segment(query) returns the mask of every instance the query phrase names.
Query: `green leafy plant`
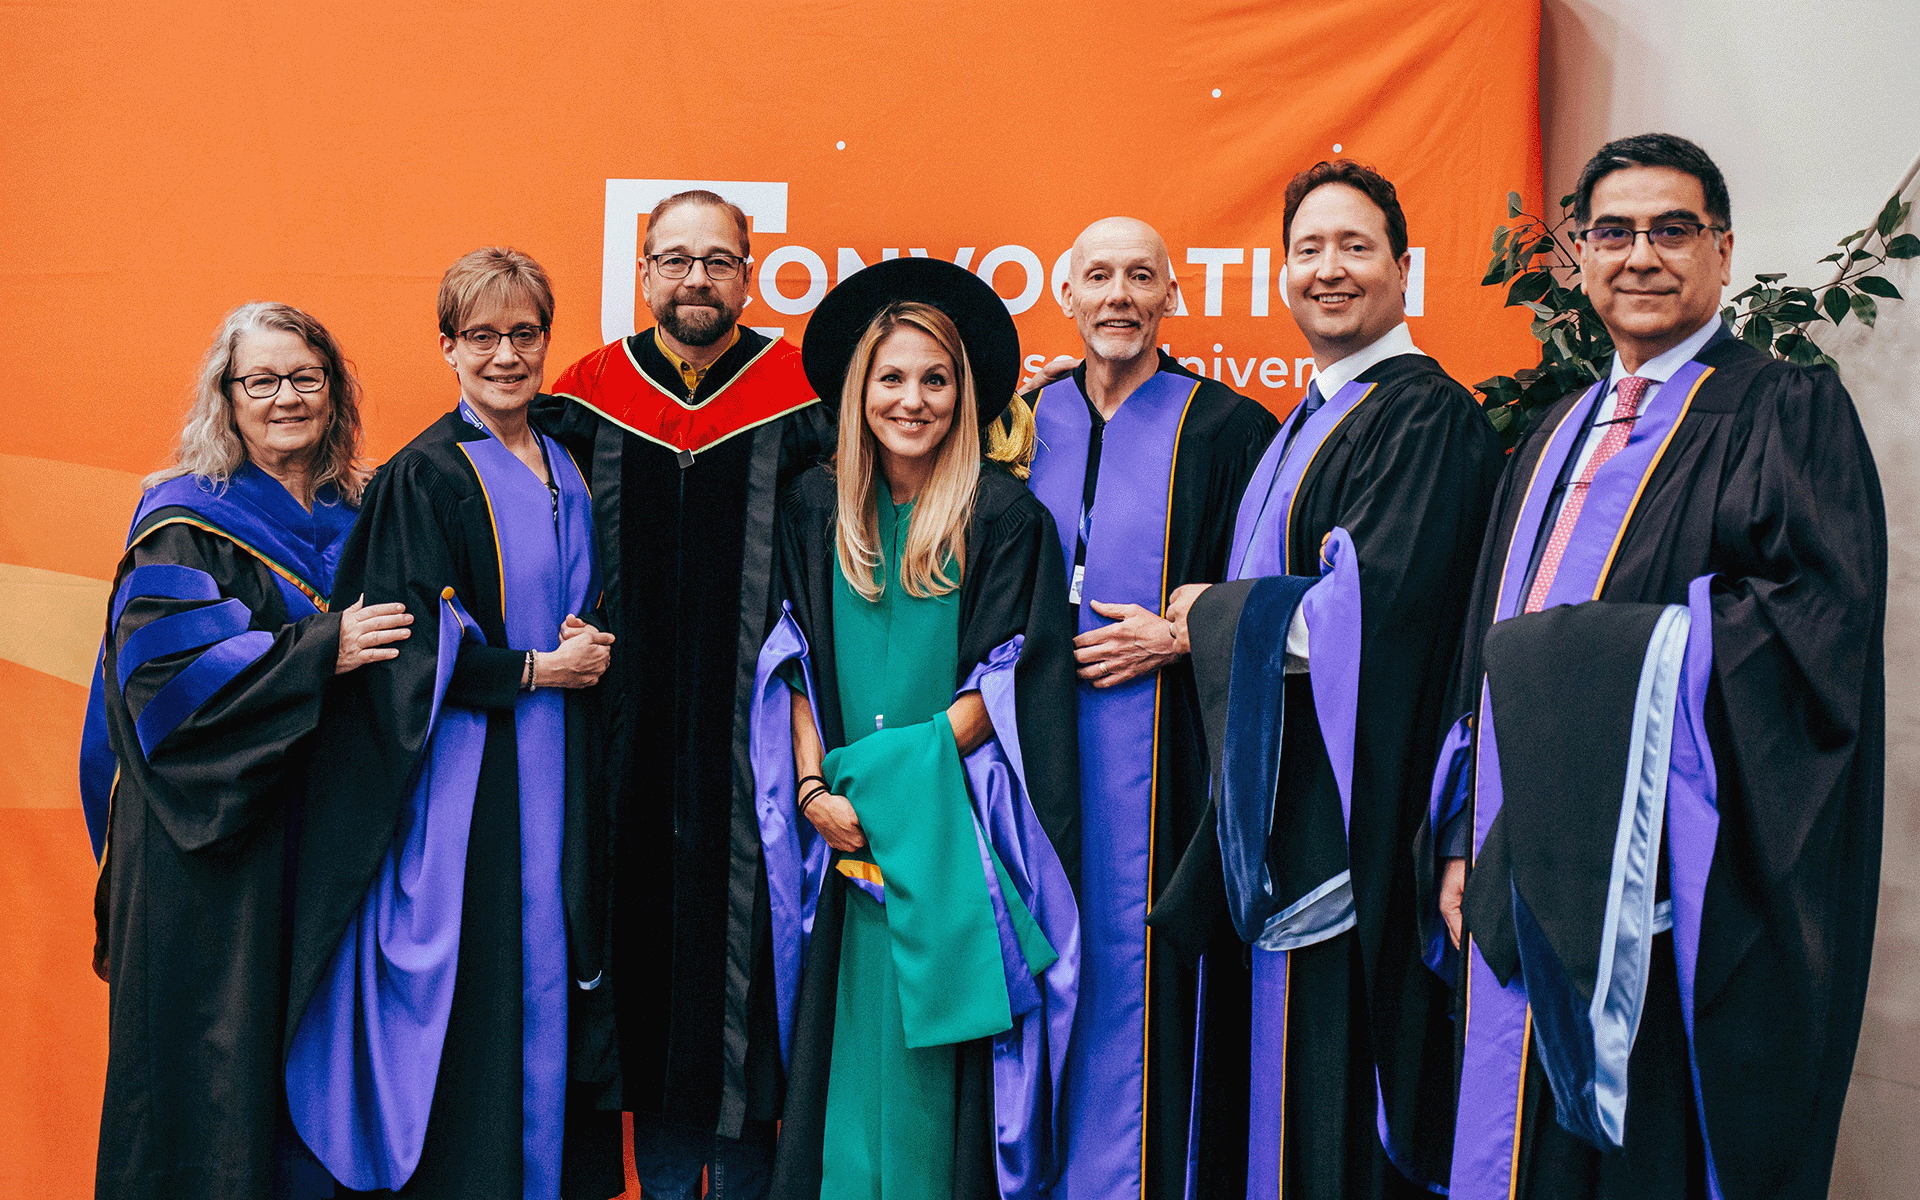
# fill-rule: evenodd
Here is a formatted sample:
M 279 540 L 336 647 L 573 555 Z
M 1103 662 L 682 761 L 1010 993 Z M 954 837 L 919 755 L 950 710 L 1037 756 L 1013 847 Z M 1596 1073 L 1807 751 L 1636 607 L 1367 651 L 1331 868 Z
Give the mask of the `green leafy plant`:
M 1518 193 L 1507 194 L 1508 217 L 1522 220 L 1496 229 L 1483 286 L 1506 286 L 1506 306 L 1526 307 L 1533 315 L 1531 331 L 1542 347 L 1539 365 L 1475 383 L 1491 420 L 1509 445 L 1516 443 L 1548 406 L 1604 377 L 1611 366 L 1613 342 L 1579 284 L 1580 269 L 1570 195 L 1560 199 L 1557 219 L 1526 213 Z M 1741 338 L 1756 348 L 1797 365 L 1839 365 L 1813 342 L 1807 331 L 1816 322 L 1843 323 L 1849 315 L 1872 328 L 1878 316 L 1878 299 L 1901 299 L 1894 283 L 1873 272 L 1890 260 L 1920 257 L 1920 239 L 1910 233 L 1894 234 L 1907 220 L 1912 205 L 1894 195 L 1871 225 L 1838 241 L 1839 250 L 1820 261 L 1837 265 L 1835 280 L 1819 288 L 1783 285 L 1784 273 L 1760 274 L 1722 310 L 1722 316 Z

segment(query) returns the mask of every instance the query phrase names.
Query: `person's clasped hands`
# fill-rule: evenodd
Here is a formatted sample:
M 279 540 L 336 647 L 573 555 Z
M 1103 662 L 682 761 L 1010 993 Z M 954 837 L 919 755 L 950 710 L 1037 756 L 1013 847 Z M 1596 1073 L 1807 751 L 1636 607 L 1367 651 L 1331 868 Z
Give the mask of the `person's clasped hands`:
M 615 635 L 592 625 L 571 613 L 560 626 L 560 644 L 555 650 L 534 653 L 532 682 L 536 688 L 554 687 L 575 689 L 590 687 L 597 683 L 607 667 Z

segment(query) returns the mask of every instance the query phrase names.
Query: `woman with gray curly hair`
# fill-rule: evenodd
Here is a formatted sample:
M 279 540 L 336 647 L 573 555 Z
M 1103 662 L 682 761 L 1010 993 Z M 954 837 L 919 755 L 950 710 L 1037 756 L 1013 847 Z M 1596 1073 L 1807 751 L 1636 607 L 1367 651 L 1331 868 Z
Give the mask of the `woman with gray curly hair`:
M 309 742 L 328 682 L 336 675 L 395 655 L 412 619 L 401 604 L 331 606 L 333 570 L 368 474 L 359 459 L 358 385 L 334 338 L 316 319 L 288 305 L 261 302 L 229 312 L 206 355 L 173 465 L 148 477 L 118 570 L 82 746 L 82 798 L 101 871 L 96 896 L 96 970 L 110 985 L 109 1059 L 98 1156 L 97 1195 L 120 1197 L 269 1197 L 288 1138 L 280 1072 L 288 937 L 284 906 Z
M 483 247 L 459 258 L 444 274 L 438 296 L 438 347 L 458 390 L 451 409 L 390 458 L 367 488 L 362 514 L 340 555 L 339 590 L 406 604 L 421 620 L 395 659 L 340 681 L 328 703 L 302 825 L 293 913 L 286 1088 L 293 1128 L 343 1193 L 421 1200 L 599 1200 L 624 1190 L 607 950 L 612 798 L 590 785 L 584 757 L 603 720 L 591 691 L 608 664 L 613 635 L 602 628 L 590 498 L 581 469 L 531 410 L 543 378 L 555 303 L 546 272 L 531 256 L 508 247 Z

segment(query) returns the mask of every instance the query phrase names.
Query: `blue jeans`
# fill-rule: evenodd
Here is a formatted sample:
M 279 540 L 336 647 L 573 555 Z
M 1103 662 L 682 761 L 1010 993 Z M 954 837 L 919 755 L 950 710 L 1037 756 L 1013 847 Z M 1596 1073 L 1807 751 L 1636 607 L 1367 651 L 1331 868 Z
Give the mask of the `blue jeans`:
M 635 1167 L 644 1200 L 700 1200 L 702 1168 L 708 1168 L 707 1200 L 764 1200 L 770 1187 L 774 1145 L 774 1125 L 770 1122 L 747 1122 L 739 1139 L 724 1137 L 709 1129 L 676 1125 L 655 1114 L 635 1113 L 633 1117 Z

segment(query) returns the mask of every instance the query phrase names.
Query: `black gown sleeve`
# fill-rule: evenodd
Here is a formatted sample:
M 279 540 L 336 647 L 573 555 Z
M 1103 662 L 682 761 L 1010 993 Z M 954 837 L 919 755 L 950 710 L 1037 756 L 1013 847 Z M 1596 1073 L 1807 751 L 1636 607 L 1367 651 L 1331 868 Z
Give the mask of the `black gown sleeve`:
M 1695 996 L 1701 1084 L 1719 1168 L 1729 1192 L 1762 1193 L 1799 1171 L 1806 1179 L 1776 1194 L 1811 1195 L 1823 1186 L 1852 1066 L 1865 999 L 1879 887 L 1885 756 L 1883 649 L 1887 560 L 1885 513 L 1875 465 L 1851 402 L 1832 372 L 1771 365 L 1758 381 L 1747 451 L 1730 464 L 1714 520 L 1712 623 L 1714 666 L 1705 713 L 1716 773 L 1720 824 L 1707 885 Z M 1782 1129 L 1779 1113 L 1796 1114 Z
M 1779 371 L 1756 411 L 1747 453 L 1733 463 L 1715 515 L 1714 682 L 1726 723 L 1722 772 L 1740 771 L 1757 883 L 1775 882 L 1796 862 L 1824 811 L 1845 796 L 1867 763 L 1862 753 L 1876 739 L 1887 568 L 1886 516 L 1876 468 L 1852 403 L 1831 370 Z
M 831 871 L 819 896 L 795 1009 L 793 1042 L 769 1195 L 776 1200 L 812 1200 L 820 1196 L 825 1113 L 832 1053 L 845 887 Z M 832 478 L 823 470 L 811 470 L 796 478 L 781 498 L 775 524 L 775 584 L 769 591 L 773 619 L 777 619 L 782 603 L 790 605 L 795 622 L 808 643 L 819 707 L 815 717 L 823 747 L 830 751 L 842 743 L 830 621 L 831 572 L 836 570 L 832 541 L 834 506 Z
M 318 724 L 323 693 L 337 665 L 339 614 L 318 614 L 286 625 L 284 605 L 257 560 L 226 539 L 184 523 L 156 529 L 129 551 L 129 569 L 158 564 L 185 566 L 212 575 L 222 598 L 213 601 L 169 599 L 151 595 L 130 597 L 113 631 L 116 664 L 136 634 L 161 619 L 237 599 L 251 611 L 247 631 L 270 633 L 272 643 L 206 700 L 145 749 L 136 744 L 115 746 L 122 758 L 143 754 L 147 771 L 163 785 L 150 789 L 150 805 L 169 836 L 182 851 L 201 851 L 249 827 L 285 795 L 279 787 L 291 756 Z M 160 655 L 135 666 L 119 691 L 131 724 L 180 676 L 223 642 Z
M 779 503 L 774 530 L 774 584 L 769 590 L 769 631 L 779 619 L 783 605 L 790 606 L 794 620 L 806 640 L 820 706 L 816 726 L 826 751 L 842 744 L 831 628 L 831 601 L 833 573 L 838 570 L 834 544 L 835 495 L 832 477 L 822 468 L 803 473 L 786 490 Z
M 380 760 L 354 773 L 381 780 L 379 790 L 397 802 L 426 746 L 428 716 L 439 649 L 439 617 L 445 589 L 451 587 L 469 613 L 482 620 L 487 612 L 478 596 L 462 593 L 472 574 L 456 553 L 462 498 L 424 455 L 404 455 L 379 474 L 367 490 L 362 513 L 343 550 L 336 577 L 337 592 L 364 596 L 368 605 L 399 601 L 415 619 L 410 637 L 398 644 L 399 656 L 352 673 L 334 690 L 340 712 L 329 711 L 327 732 L 330 740 L 362 741 Z M 488 675 L 485 658 L 475 657 L 463 665 L 469 684 L 481 684 Z M 513 651 L 494 647 L 500 656 L 511 657 Z
M 421 452 L 405 449 L 376 475 L 365 492 L 361 514 L 343 549 L 335 580 L 337 596 L 364 596 L 367 605 L 398 601 L 414 616 L 410 637 L 397 644 L 398 656 L 343 675 L 330 687 L 311 769 L 299 849 L 288 1038 L 295 1029 L 332 949 L 389 847 L 398 816 L 426 748 L 437 659 L 443 589 L 451 587 L 476 620 L 485 620 L 484 603 L 498 604 L 497 595 L 482 600 L 461 591 L 474 576 L 450 534 L 461 528 L 461 496 L 442 471 Z
M 448 686 L 446 701 L 462 707 L 493 709 L 509 709 L 515 706 L 526 667 L 525 651 L 464 641 L 458 652 Z
M 1240 500 L 1264 452 L 1280 427 L 1278 419 L 1256 402 L 1235 396 L 1236 403 L 1210 439 L 1210 468 L 1205 485 L 1204 500 L 1197 513 L 1183 515 L 1197 523 L 1195 548 L 1204 567 L 1192 580 L 1169 579 L 1169 590 L 1181 582 L 1218 582 L 1225 577 Z
M 1229 540 L 1240 497 L 1272 438 L 1277 434 L 1281 422 L 1269 411 L 1254 401 L 1241 399 L 1213 437 L 1213 454 L 1215 469 L 1210 483 L 1209 512 L 1225 513 Z
M 1073 653 L 1074 632 L 1057 534 L 1051 515 L 1019 482 L 995 466 L 983 469 L 982 504 L 988 519 L 976 522 L 963 601 L 960 658 L 962 676 L 1015 634 L 1024 635 L 1021 655 L 1015 669 L 1018 731 L 1031 801 L 1074 887 L 1079 881 L 1080 818 L 1077 734 L 1077 678 Z
M 1346 853 L 1355 864 L 1355 886 L 1377 942 L 1381 914 L 1403 902 L 1396 868 L 1414 841 L 1440 726 L 1441 690 L 1454 659 L 1465 596 L 1501 465 L 1497 436 L 1477 405 L 1449 380 L 1435 385 L 1422 376 L 1383 397 L 1344 468 L 1331 505 L 1304 496 L 1318 519 L 1293 538 L 1295 564 L 1309 558 L 1320 537 L 1334 526 L 1347 530 L 1355 546 L 1364 614 L 1351 821 Z M 1195 954 L 1227 922 L 1211 804 L 1188 853 L 1149 922 Z M 1235 585 L 1207 591 L 1189 616 L 1196 653 L 1228 658 L 1246 587 Z M 1218 662 L 1207 678 L 1225 681 L 1225 662 Z M 1218 763 L 1218 747 L 1209 747 L 1209 760 Z

